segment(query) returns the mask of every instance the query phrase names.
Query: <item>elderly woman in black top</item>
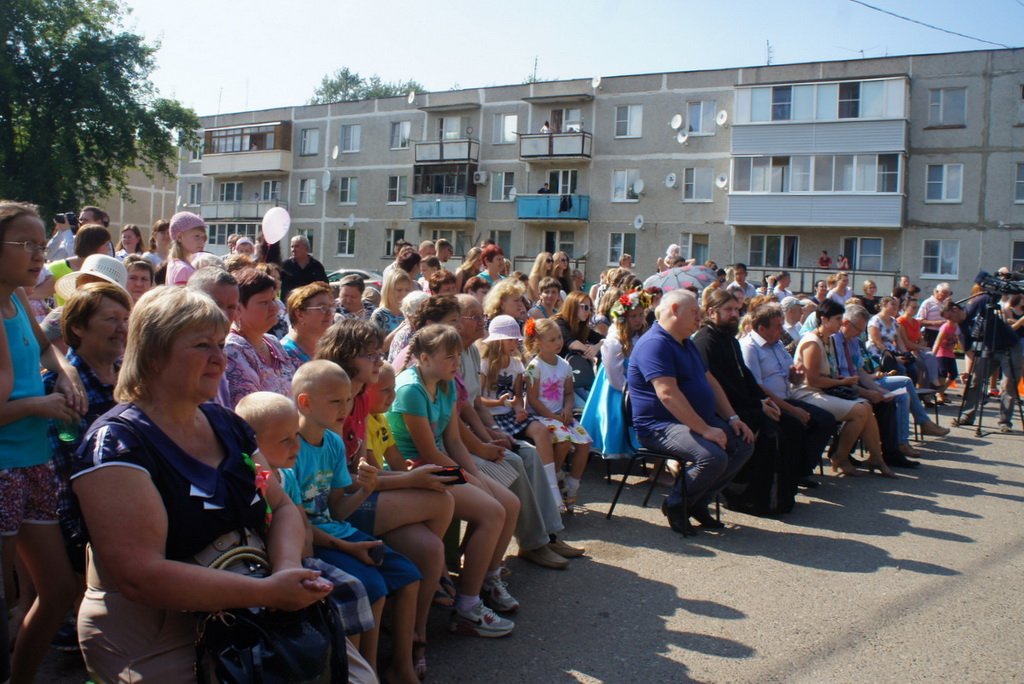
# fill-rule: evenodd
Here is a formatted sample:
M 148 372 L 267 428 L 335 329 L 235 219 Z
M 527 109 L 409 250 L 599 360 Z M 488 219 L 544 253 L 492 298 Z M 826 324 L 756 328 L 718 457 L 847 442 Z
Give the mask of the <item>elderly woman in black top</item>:
M 225 364 L 223 345 L 229 323 L 211 298 L 184 288 L 160 288 L 144 295 L 131 315 L 126 351 L 114 396 L 121 403 L 94 423 L 77 455 L 72 482 L 91 539 L 87 576 L 88 588 L 79 613 L 79 637 L 88 670 L 100 681 L 192 681 L 196 619 L 191 612 L 262 606 L 283 610 L 299 610 L 326 596 L 331 584 L 301 567 L 300 558 L 305 532 L 301 515 L 279 487 L 251 457 L 257 447 L 251 431 L 239 417 L 209 400 L 216 394 Z M 270 576 L 261 579 L 201 566 L 193 558 L 237 530 L 247 530 L 248 544 L 264 542 L 274 570 Z

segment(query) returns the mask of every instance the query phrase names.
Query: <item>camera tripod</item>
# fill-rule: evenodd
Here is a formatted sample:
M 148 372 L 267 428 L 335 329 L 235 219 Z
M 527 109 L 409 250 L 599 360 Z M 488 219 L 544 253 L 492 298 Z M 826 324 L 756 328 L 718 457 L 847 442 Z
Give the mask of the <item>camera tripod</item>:
M 993 371 L 999 367 L 994 365 L 996 354 L 1005 354 L 1020 353 L 1016 350 L 996 352 L 994 347 L 997 325 L 1003 322 L 999 304 L 999 297 L 991 293 L 984 309 L 980 335 L 972 335 L 974 348 L 976 356 L 972 372 L 968 377 L 964 387 L 964 392 L 957 415 L 956 424 L 966 426 L 977 420 L 975 436 L 981 436 L 985 405 L 989 400 L 984 388 Z M 1009 389 L 1017 392 L 1019 378 L 1012 363 L 1007 363 Z M 1018 395 L 1017 402 L 1017 411 L 1024 427 L 1024 405 Z M 966 409 L 971 422 L 962 420 Z M 973 406 L 967 407 L 968 398 L 972 398 Z M 976 395 L 972 397 L 972 389 L 976 390 Z M 977 324 L 972 332 L 977 330 Z

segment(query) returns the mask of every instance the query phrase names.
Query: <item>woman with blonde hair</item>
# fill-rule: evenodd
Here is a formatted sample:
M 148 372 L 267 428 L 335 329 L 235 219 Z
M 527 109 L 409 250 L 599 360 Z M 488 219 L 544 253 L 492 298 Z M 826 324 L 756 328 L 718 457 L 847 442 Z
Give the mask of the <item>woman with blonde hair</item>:
M 386 275 L 381 290 L 381 300 L 380 305 L 371 315 L 370 320 L 386 335 L 385 346 L 390 345 L 392 334 L 401 324 L 404 319 L 401 307 L 402 302 L 405 297 L 413 288 L 413 281 L 409 274 L 402 269 L 394 268 Z
M 480 247 L 472 247 L 466 254 L 463 261 L 456 270 L 457 290 L 461 293 L 465 285 L 470 278 L 477 276 L 481 269 L 480 259 L 483 251 Z
M 501 314 L 512 316 L 521 325 L 526 321 L 526 308 L 522 300 L 527 289 L 519 281 L 512 279 L 506 279 L 493 286 L 484 301 L 484 312 L 488 319 L 492 319 Z
M 541 292 L 540 284 L 543 279 L 549 277 L 553 270 L 554 259 L 550 252 L 541 252 L 536 258 L 530 271 L 529 278 L 528 292 L 531 301 L 538 301 Z

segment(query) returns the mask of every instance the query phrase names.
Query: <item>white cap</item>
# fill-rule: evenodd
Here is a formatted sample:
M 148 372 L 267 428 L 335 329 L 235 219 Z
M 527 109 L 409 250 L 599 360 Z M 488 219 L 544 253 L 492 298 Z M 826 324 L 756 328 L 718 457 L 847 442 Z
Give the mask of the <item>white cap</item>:
M 523 339 L 518 322 L 512 316 L 506 315 L 498 315 L 490 321 L 488 328 L 488 336 L 482 341 L 485 343 L 506 340 L 516 340 L 518 341 Z

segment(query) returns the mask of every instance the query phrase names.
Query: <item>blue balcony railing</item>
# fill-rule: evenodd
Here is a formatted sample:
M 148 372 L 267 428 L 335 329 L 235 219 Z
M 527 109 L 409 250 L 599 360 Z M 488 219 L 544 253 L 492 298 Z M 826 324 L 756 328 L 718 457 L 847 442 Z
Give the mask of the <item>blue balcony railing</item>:
M 438 220 L 475 220 L 477 211 L 477 201 L 475 197 L 465 196 L 448 196 L 432 195 L 433 196 L 415 196 L 412 203 L 412 219 L 421 221 Z
M 517 216 L 519 220 L 532 221 L 562 220 L 585 221 L 589 220 L 589 211 L 590 197 L 586 195 L 577 195 L 535 194 L 525 195 L 521 194 L 516 197 Z

